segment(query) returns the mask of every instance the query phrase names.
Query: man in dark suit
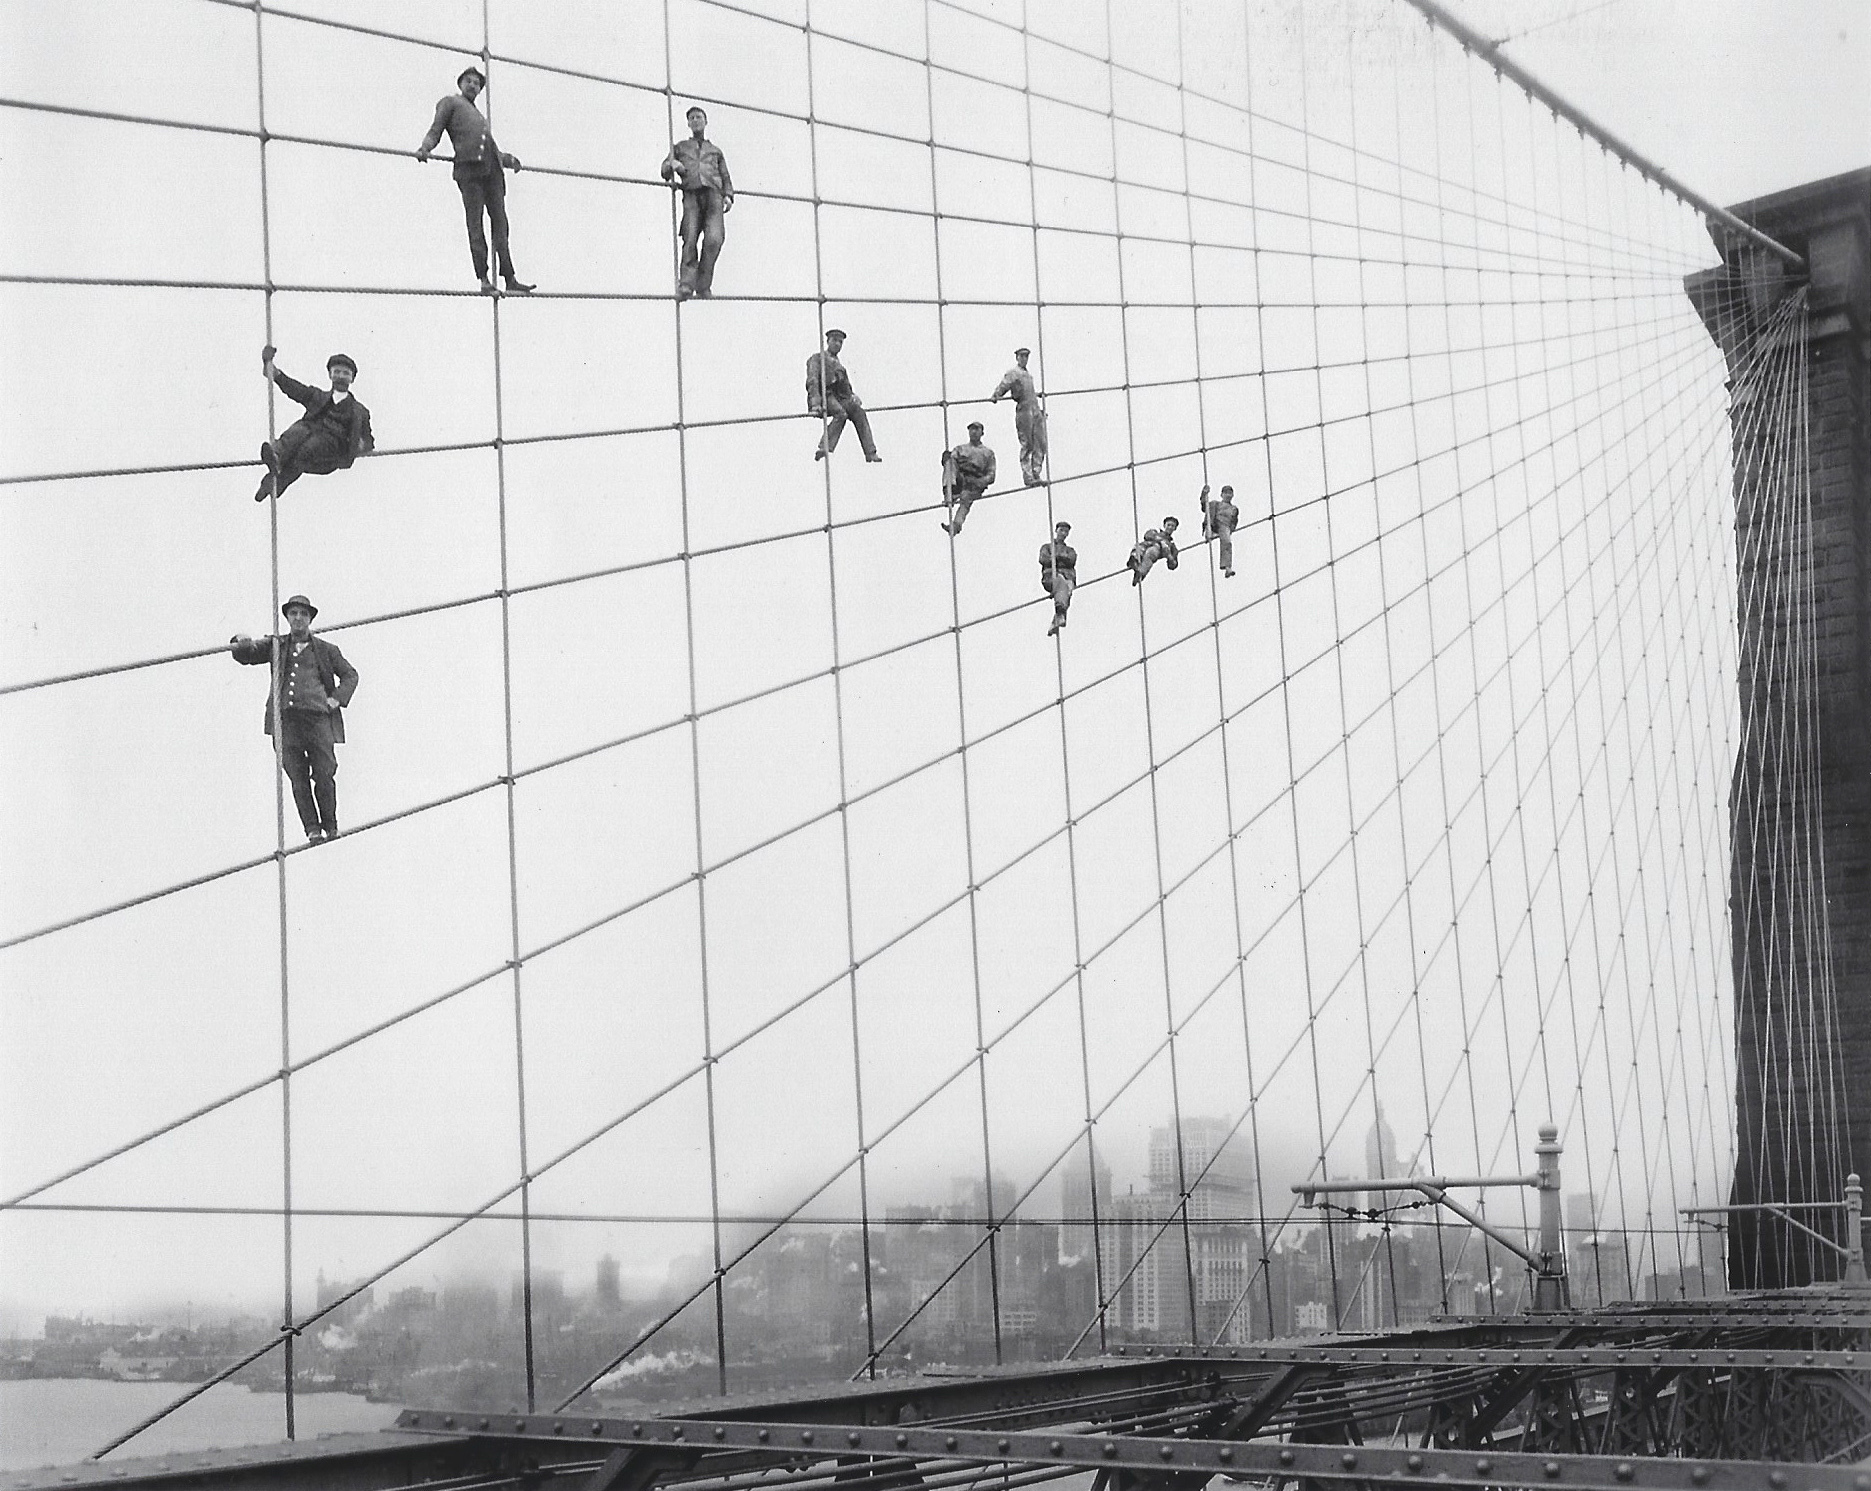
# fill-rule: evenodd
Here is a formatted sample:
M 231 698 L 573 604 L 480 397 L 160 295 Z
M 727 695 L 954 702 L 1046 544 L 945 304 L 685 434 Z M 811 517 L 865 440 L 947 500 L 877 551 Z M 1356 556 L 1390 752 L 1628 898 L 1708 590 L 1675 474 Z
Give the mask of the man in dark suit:
M 231 638 L 231 656 L 242 665 L 272 664 L 272 677 L 264 723 L 265 734 L 274 737 L 280 766 L 290 782 L 296 806 L 309 844 L 337 838 L 336 745 L 346 740 L 342 710 L 354 695 L 359 675 L 336 646 L 310 632 L 317 610 L 305 595 L 293 595 L 281 607 L 290 629 L 286 635 L 254 638 L 242 633 Z
M 330 391 L 314 389 L 293 379 L 273 367 L 274 346 L 263 347 L 263 369 L 268 378 L 307 412 L 273 442 L 261 442 L 260 455 L 268 469 L 253 497 L 256 503 L 280 494 L 302 474 L 326 474 L 351 467 L 356 457 L 375 450 L 368 409 L 349 393 L 358 369 L 347 354 L 336 353 L 327 361 Z

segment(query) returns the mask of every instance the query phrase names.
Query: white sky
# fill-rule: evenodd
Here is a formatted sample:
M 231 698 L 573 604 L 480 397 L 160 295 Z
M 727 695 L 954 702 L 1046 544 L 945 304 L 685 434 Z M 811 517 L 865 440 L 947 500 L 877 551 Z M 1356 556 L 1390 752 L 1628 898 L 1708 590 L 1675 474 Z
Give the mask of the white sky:
M 704 95 L 741 192 L 710 306 L 642 300 L 541 299 L 499 310 L 507 437 L 758 420 L 511 446 L 502 497 L 492 450 L 397 454 L 493 436 L 492 313 L 481 300 L 278 290 L 271 321 L 283 368 L 311 380 L 329 350 L 353 353 L 384 456 L 297 486 L 277 508 L 281 591 L 308 590 L 362 676 L 339 781 L 351 827 L 489 783 L 505 769 L 501 608 L 353 623 L 499 587 L 525 584 L 637 564 L 614 578 L 517 595 L 508 615 L 513 762 L 521 770 L 642 730 L 642 739 L 521 780 L 513 799 L 521 950 L 645 903 L 522 968 L 528 1139 L 534 1166 L 698 1067 L 703 1051 L 696 855 L 706 868 L 706 985 L 715 1067 L 721 1208 L 781 1212 L 835 1174 L 815 1213 L 855 1211 L 854 1024 L 874 1203 L 938 1194 L 980 1168 L 984 1111 L 996 1169 L 1028 1187 L 1099 1108 L 1098 1143 L 1124 1185 L 1168 1112 L 1240 1115 L 1251 1040 L 1271 1211 L 1326 1137 L 1339 1172 L 1359 1166 L 1375 1088 L 1409 1155 L 1431 1134 L 1443 1169 L 1515 1167 L 1543 1117 L 1567 1120 L 1568 1180 L 1635 1224 L 1726 1178 L 1726 833 L 1731 625 L 1722 370 L 1678 284 L 1711 256 L 1694 216 L 1619 178 L 1395 7 L 1250 7 L 1251 76 L 1236 4 L 1089 6 L 1032 0 L 1033 44 L 945 3 L 930 10 L 935 59 L 1014 86 L 979 85 L 822 38 L 812 48 L 819 193 L 861 204 L 810 210 L 814 161 L 807 104 L 799 30 L 680 0 L 668 40 L 678 96 Z M 268 513 L 248 502 L 265 425 L 258 293 L 0 285 L 0 475 L 223 461 L 232 469 L 0 486 L 0 679 L 16 681 L 204 647 L 267 625 Z M 287 861 L 291 1056 L 305 1056 L 482 974 L 487 981 L 294 1078 L 294 1202 L 313 1207 L 469 1209 L 510 1185 L 518 1169 L 506 793 L 493 788 Z M 457 200 L 443 165 L 275 143 L 264 238 L 253 141 L 0 107 L 0 271 L 234 282 L 374 288 L 468 288 Z M 11 1195 L 280 1066 L 277 884 L 266 866 L 0 953 L 0 1191 Z M 269 852 L 275 790 L 260 726 L 264 676 L 216 656 L 0 698 L 0 936 Z M 1535 31 L 1512 55 L 1704 193 L 1731 201 L 1865 164 L 1867 36 L 1858 6 L 1630 2 Z M 0 9 L 0 98 L 253 127 L 253 15 L 195 0 Z M 495 50 L 639 82 L 630 90 L 497 64 L 488 97 L 501 144 L 533 166 L 651 177 L 667 146 L 662 4 L 494 4 Z M 278 1308 L 279 1222 L 13 1211 L 0 1218 L 0 1326 L 179 1297 Z M 938 451 L 977 416 L 1012 474 L 1011 416 L 981 401 L 1023 342 L 1052 401 L 1052 512 L 1073 519 L 1083 579 L 1113 571 L 1137 529 L 1232 480 L 1245 516 L 1231 585 L 1194 544 L 1180 573 L 1087 587 L 1055 653 L 1033 577 L 1049 499 L 1016 487 L 978 509 L 953 556 L 928 511 Z M 306 11 L 436 38 L 441 51 L 268 18 L 267 127 L 408 152 L 479 37 L 480 3 L 303 3 Z M 509 179 L 518 270 L 547 291 L 666 292 L 667 193 L 529 170 Z M 41 1199 L 267 1207 L 280 1202 L 280 1095 L 275 1084 Z M 707 1212 L 704 1089 L 692 1078 L 535 1185 L 542 1211 Z M 824 324 L 842 324 L 886 462 L 813 464 L 798 370 Z M 641 1280 L 709 1244 L 706 1226 L 538 1225 L 534 1256 L 580 1283 L 607 1250 Z M 1385 225 L 1468 242 L 1470 186 L 1541 215 L 1506 277 L 1445 276 L 1423 238 L 1405 275 Z M 294 1249 L 299 1308 L 313 1275 L 372 1271 L 439 1224 L 302 1220 Z M 1192 87 L 1363 145 L 1365 159 L 1195 99 L 1186 166 L 1176 94 L 1067 51 L 1074 46 L 1173 76 L 1179 38 Z M 922 55 L 921 0 L 814 0 L 814 28 Z M 517 1228 L 481 1223 L 391 1281 L 517 1266 Z M 1497 36 L 1582 8 L 1549 1 L 1463 10 Z M 875 517 L 822 533 L 693 560 L 683 576 L 685 460 L 689 551 Z M 681 720 L 828 668 L 842 673 L 723 711 Z M 1396 216 L 1397 151 L 1422 202 Z M 1464 454 L 1368 481 L 1456 439 Z M 1451 354 L 1477 340 L 1520 343 L 1513 357 Z M 1023 1210 L 1057 1211 L 1057 1171 Z M 1069 769 L 1078 896 L 1063 834 Z

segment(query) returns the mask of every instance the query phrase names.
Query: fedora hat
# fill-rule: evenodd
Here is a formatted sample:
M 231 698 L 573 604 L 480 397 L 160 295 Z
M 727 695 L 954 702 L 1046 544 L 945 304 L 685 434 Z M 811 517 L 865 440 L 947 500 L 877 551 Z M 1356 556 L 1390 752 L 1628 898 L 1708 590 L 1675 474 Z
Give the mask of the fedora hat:
M 318 609 L 304 594 L 295 594 L 284 601 L 281 606 L 282 616 L 295 606 L 301 606 L 308 610 L 314 619 L 318 613 Z

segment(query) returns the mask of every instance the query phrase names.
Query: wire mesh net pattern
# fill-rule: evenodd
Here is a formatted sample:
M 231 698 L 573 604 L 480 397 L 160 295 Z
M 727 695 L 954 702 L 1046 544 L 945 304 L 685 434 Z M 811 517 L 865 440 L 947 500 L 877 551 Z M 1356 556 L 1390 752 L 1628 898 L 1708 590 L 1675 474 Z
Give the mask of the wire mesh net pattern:
M 1732 1159 L 1726 785 L 1736 743 L 1730 412 L 1723 360 L 1681 286 L 1714 259 L 1700 222 L 1399 6 L 950 0 L 281 6 L 153 0 L 134 19 L 100 3 L 0 63 L 8 386 L 0 432 L 4 542 L 5 1256 L 20 1300 L 56 1308 L 108 1266 L 127 1294 L 272 1301 L 279 1332 L 222 1365 L 280 1363 L 289 1392 L 323 1330 L 411 1289 L 465 1302 L 488 1395 L 533 1406 L 685 1363 L 719 1388 L 959 1354 L 1052 1355 L 1133 1339 L 1239 1340 L 1296 1327 L 1272 1261 L 1315 1254 L 1321 1324 L 1377 1327 L 1405 1317 L 1389 1237 L 1425 1219 L 1378 1197 L 1385 1247 L 1310 1226 L 1288 1185 L 1321 1174 L 1518 1172 L 1551 1116 L 1602 1297 L 1698 1274 L 1703 1255 L 1673 1209 L 1720 1198 Z M 362 675 L 342 758 L 343 838 L 303 847 L 226 634 L 256 631 L 300 590 Z M 523 300 L 477 294 L 446 169 L 409 159 L 438 95 L 473 61 L 503 147 Z M 376 454 L 255 508 L 253 443 L 292 415 L 253 375 L 263 342 L 300 376 L 343 349 L 377 425 Z M 699 101 L 738 188 L 711 301 L 676 302 L 671 194 L 655 168 Z M 884 460 L 815 460 L 799 369 L 834 326 Z M 1446 1310 L 1517 1308 L 1518 1266 L 1472 1234 L 1423 1229 L 1426 1288 Z M 980 418 L 1002 466 L 962 536 L 945 536 L 939 455 Z M 1025 345 L 1051 432 L 1044 483 L 1021 485 L 1009 407 L 987 397 Z M 1034 555 L 1062 519 L 1081 558 L 1068 629 L 1050 641 Z M 1183 519 L 1181 567 L 1132 586 L 1124 556 L 1167 513 Z M 1230 576 L 1201 528 L 1197 492 L 1230 483 L 1239 509 Z M 573 1307 L 596 1270 L 598 1296 L 651 1302 L 625 1323 Z M 1531 1202 L 1504 1192 L 1486 1214 L 1518 1228 Z M 1797 373 L 1763 350 L 1763 387 Z

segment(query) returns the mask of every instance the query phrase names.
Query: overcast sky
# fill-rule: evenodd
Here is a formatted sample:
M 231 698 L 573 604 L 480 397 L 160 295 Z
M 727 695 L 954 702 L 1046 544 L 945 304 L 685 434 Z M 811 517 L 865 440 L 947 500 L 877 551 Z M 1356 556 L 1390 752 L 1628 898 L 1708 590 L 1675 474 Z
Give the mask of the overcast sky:
M 269 414 L 258 348 L 309 381 L 332 350 L 356 357 L 380 456 L 295 487 L 277 507 L 278 594 L 304 589 L 362 676 L 339 779 L 347 838 L 286 860 L 283 936 L 263 676 L 218 653 L 0 697 L 0 936 L 13 937 L 237 863 L 255 867 L 0 952 L 0 1191 L 9 1197 L 252 1082 L 254 1093 L 37 1197 L 40 1202 L 277 1208 L 282 1193 L 280 1068 L 460 990 L 292 1078 L 293 1199 L 299 1207 L 476 1209 L 520 1174 L 519 1032 L 533 1170 L 622 1119 L 532 1187 L 539 1211 L 734 1217 L 854 1215 L 863 1146 L 874 1208 L 993 1170 L 1048 1216 L 1090 1116 L 1119 1188 L 1141 1184 L 1148 1131 L 1180 1112 L 1236 1119 L 1259 1146 L 1273 1215 L 1309 1165 L 1355 1171 L 1379 1099 L 1409 1161 L 1446 1170 L 1517 1168 L 1549 1114 L 1566 1128 L 1568 1184 L 1632 1227 L 1720 1191 L 1729 1157 L 1725 797 L 1734 730 L 1724 370 L 1679 286 L 1714 257 L 1695 215 L 1617 171 L 1396 4 L 1293 6 L 1031 0 L 1023 42 L 1018 4 L 839 0 L 790 0 L 622 4 L 492 5 L 494 65 L 486 103 L 506 151 L 518 271 L 552 293 L 496 313 L 473 290 L 449 169 L 407 157 L 481 37 L 480 3 L 303 3 L 301 10 L 435 41 L 425 47 L 272 16 L 264 22 L 266 128 L 363 148 L 270 144 L 262 217 L 252 12 L 199 0 L 73 0 L 0 9 L 0 271 L 214 283 L 217 289 L 0 284 L 0 682 L 200 651 L 270 624 L 274 511 L 249 502 Z M 1462 10 L 1543 78 L 1710 198 L 1729 202 L 1866 164 L 1868 40 L 1855 4 L 1532 0 Z M 12 1210 L 0 1219 L 0 1327 L 181 1298 L 278 1310 L 279 1220 Z M 712 302 L 675 309 L 659 163 L 688 97 L 703 96 L 740 190 Z M 706 1223 L 537 1223 L 534 1256 L 581 1285 L 606 1251 L 640 1284 L 713 1243 Z M 886 460 L 814 463 L 800 370 L 824 326 L 840 324 Z M 377 1270 L 441 1223 L 300 1219 L 295 1284 Z M 938 529 L 937 453 L 978 416 L 1000 456 L 1001 485 L 953 547 Z M 1020 490 L 1010 412 L 984 399 L 1026 343 L 1052 413 L 1051 488 Z M 1033 561 L 1054 517 L 1070 517 L 1084 585 L 1057 647 Z M 394 1280 L 517 1267 L 517 1227 L 479 1222 Z M 1204 481 L 1239 493 L 1238 578 L 1223 581 L 1194 531 Z M 1135 535 L 1169 511 L 1182 517 L 1186 560 L 1134 592 L 1119 569 Z M 16 106 L 22 101 L 220 126 L 157 130 Z

